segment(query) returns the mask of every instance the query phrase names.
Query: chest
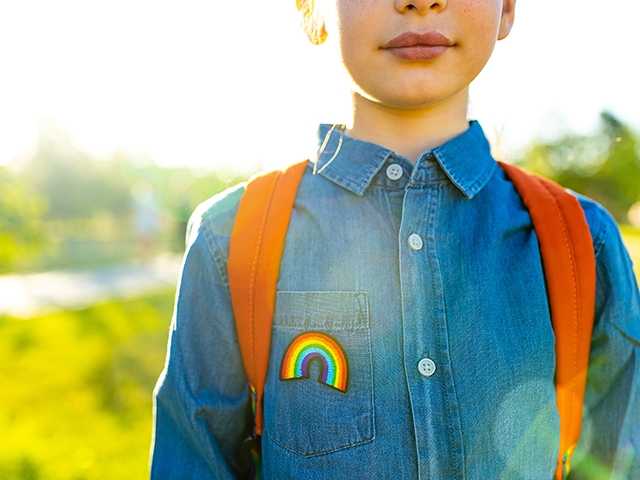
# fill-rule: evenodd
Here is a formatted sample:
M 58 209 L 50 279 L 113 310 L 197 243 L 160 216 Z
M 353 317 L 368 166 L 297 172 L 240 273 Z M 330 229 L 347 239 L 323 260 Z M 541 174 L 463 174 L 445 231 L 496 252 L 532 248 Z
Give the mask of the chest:
M 443 181 L 421 189 L 369 191 L 366 196 L 307 194 L 301 191 L 292 214 L 278 280 L 265 397 L 266 436 L 298 458 L 312 458 L 367 445 L 372 450 L 403 439 L 409 445 L 415 422 L 422 422 L 434 441 L 446 445 L 454 421 L 465 434 L 469 455 L 495 452 L 496 431 L 509 437 L 509 419 L 544 415 L 549 436 L 557 426 L 554 408 L 554 341 L 537 238 L 528 214 L 510 184 L 499 182 L 470 201 L 462 198 Z M 428 411 L 428 420 L 414 417 Z

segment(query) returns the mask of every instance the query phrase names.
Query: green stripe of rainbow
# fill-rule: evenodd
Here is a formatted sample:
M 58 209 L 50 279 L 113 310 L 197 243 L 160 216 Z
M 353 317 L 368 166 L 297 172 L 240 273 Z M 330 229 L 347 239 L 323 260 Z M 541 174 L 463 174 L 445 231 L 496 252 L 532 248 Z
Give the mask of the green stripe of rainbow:
M 280 378 L 284 379 L 308 378 L 311 360 L 319 359 L 322 364 L 322 371 L 319 381 L 339 390 L 345 392 L 347 387 L 348 375 L 348 365 L 345 353 L 337 341 L 326 333 L 314 331 L 308 331 L 299 335 L 290 343 L 285 352 L 281 363 Z

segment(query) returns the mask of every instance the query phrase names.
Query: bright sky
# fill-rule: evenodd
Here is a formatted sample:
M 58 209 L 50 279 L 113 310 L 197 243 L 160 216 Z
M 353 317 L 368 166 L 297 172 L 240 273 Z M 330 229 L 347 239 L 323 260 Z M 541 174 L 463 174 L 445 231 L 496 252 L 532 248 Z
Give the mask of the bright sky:
M 341 95 L 334 66 L 305 40 L 293 0 L 234 2 L 176 0 L 63 0 L 49 1 L 24 0 L 0 3 L 0 164 L 6 164 L 29 151 L 40 129 L 50 124 L 67 132 L 77 147 L 103 157 L 117 150 L 146 155 L 163 164 L 209 167 L 232 165 L 252 168 L 298 160 L 314 137 L 318 121 L 338 121 L 348 98 Z M 552 137 L 566 129 L 587 133 L 596 126 L 599 111 L 606 108 L 640 129 L 639 71 L 637 63 L 639 2 L 620 0 L 597 2 L 593 0 L 518 0 L 515 25 L 509 37 L 498 43 L 487 66 L 471 86 L 471 116 L 479 119 L 493 143 L 499 133 L 503 150 L 514 151 L 536 136 Z

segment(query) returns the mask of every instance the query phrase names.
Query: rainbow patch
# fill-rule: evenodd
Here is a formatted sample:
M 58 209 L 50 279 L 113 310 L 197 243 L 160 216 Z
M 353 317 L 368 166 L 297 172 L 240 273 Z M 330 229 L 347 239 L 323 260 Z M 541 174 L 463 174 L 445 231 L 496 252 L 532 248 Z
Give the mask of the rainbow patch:
M 318 381 L 342 392 L 346 392 L 348 376 L 348 364 L 346 355 L 338 342 L 328 334 L 317 331 L 307 331 L 295 337 L 285 351 L 281 362 L 280 379 L 285 380 L 309 378 L 310 363 L 315 360 L 321 362 L 322 370 Z

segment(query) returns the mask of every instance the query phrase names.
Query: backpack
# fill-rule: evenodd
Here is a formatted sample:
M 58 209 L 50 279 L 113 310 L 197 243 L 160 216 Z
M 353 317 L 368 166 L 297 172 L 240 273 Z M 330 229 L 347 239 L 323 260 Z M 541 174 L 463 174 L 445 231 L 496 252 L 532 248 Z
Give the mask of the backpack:
M 555 338 L 556 366 L 555 375 L 556 401 L 560 419 L 560 442 L 554 480 L 564 480 L 570 471 L 570 459 L 579 440 L 595 309 L 596 269 L 591 234 L 582 208 L 576 196 L 557 183 L 512 164 L 497 161 L 515 187 L 530 215 L 538 240 Z M 256 478 L 260 475 L 263 391 L 268 361 L 278 276 L 288 225 L 298 186 L 307 166 L 305 160 L 280 169 L 254 174 L 246 183 L 246 188 L 240 200 L 230 238 L 227 269 L 231 299 L 237 334 L 247 379 L 254 421 L 252 434 L 247 439 Z

